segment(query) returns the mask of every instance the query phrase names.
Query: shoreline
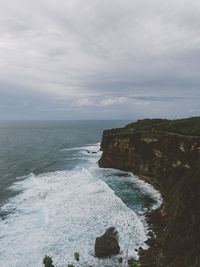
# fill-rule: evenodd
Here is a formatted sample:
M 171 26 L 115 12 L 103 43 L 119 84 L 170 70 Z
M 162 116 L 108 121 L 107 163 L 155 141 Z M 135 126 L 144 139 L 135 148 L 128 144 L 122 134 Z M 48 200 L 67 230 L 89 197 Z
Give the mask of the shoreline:
M 163 214 L 162 212 L 165 205 L 165 202 L 161 192 L 160 191 L 157 187 L 157 185 L 155 185 L 151 182 L 152 183 L 149 182 L 150 178 L 145 176 L 141 176 L 137 175 L 132 172 L 129 172 L 134 176 L 132 177 L 147 184 L 151 186 L 154 190 L 160 194 L 160 200 L 161 202 L 158 207 L 149 209 L 145 214 L 141 215 L 140 220 L 141 218 L 142 224 L 143 223 L 147 238 L 147 240 L 143 242 L 149 247 L 147 249 L 140 247 L 137 254 L 138 258 L 134 260 L 139 262 L 142 266 L 149 267 L 155 267 L 162 266 L 161 264 L 157 265 L 157 264 L 159 260 L 157 256 L 158 255 L 160 240 L 160 235 L 164 227 L 163 222 Z M 115 168 L 117 170 L 121 170 L 116 168 Z
M 165 226 L 166 214 L 164 211 L 165 205 L 165 200 L 159 187 L 157 183 L 154 183 L 154 180 L 152 178 L 142 175 L 136 174 L 132 171 L 125 170 L 117 168 L 112 168 L 117 170 L 130 172 L 134 178 L 147 184 L 151 186 L 155 191 L 159 193 L 161 198 L 161 202 L 159 206 L 154 209 L 153 208 L 149 210 L 144 214 L 140 218 L 143 223 L 147 238 L 147 240 L 143 242 L 149 247 L 145 249 L 141 247 L 137 250 L 137 258 L 134 260 L 140 263 L 142 267 L 164 267 L 163 262 L 163 255 L 161 249 L 161 234 Z M 98 166 L 101 168 L 106 168 L 108 167 Z
M 139 260 L 138 258 L 139 262 L 143 266 L 150 267 L 154 267 L 163 266 L 162 264 L 163 260 L 163 256 L 160 247 L 161 249 L 161 234 L 164 229 L 165 223 L 166 215 L 164 211 L 165 203 L 162 193 L 159 188 L 157 183 L 154 183 L 152 179 L 149 177 L 141 175 L 136 175 L 132 172 L 133 175 L 138 179 L 143 181 L 152 186 L 156 191 L 160 193 L 162 200 L 162 202 L 158 208 L 149 210 L 144 216 L 146 223 L 149 228 L 147 229 L 148 233 L 148 238 L 145 242 L 149 247 L 146 249 L 140 248 L 138 252 Z
M 158 203 L 158 207 L 154 208 L 152 205 L 152 208 L 148 210 L 143 214 L 139 216 L 139 218 L 143 224 L 147 239 L 147 240 L 143 242 L 148 246 L 148 248 L 144 248 L 140 247 L 134 250 L 137 252 L 137 258 L 134 258 L 135 257 L 130 255 L 130 258 L 133 258 L 138 262 L 143 266 L 148 267 L 157 267 L 161 265 L 155 265 L 154 262 L 155 258 L 157 255 L 157 249 L 155 248 L 160 247 L 155 244 L 159 244 L 159 237 L 162 230 L 163 229 L 160 224 L 160 221 L 158 223 L 158 219 L 160 220 L 164 203 L 165 203 L 161 192 L 160 191 L 157 187 L 157 186 L 152 183 L 149 182 L 150 178 L 145 176 L 136 175 L 131 171 L 126 171 L 127 172 L 131 173 L 133 179 L 137 179 L 138 181 L 143 182 L 148 185 L 152 187 L 159 195 L 160 193 L 160 199 L 161 203 L 160 204 Z M 113 169 L 121 171 L 125 171 L 117 168 L 111 168 Z M 100 168 L 104 168 L 106 167 L 100 166 L 98 167 Z M 159 199 L 156 201 L 159 202 Z M 133 212 L 135 211 L 131 209 Z
M 151 120 L 145 119 L 131 124 L 127 127 L 109 130 L 104 131 L 101 144 L 102 156 L 99 162 L 99 166 L 106 168 L 116 168 L 125 171 L 129 171 L 136 175 L 140 179 L 150 184 L 157 190 L 161 192 L 163 199 L 163 203 L 160 208 L 154 211 L 149 211 L 146 215 L 147 222 L 155 233 L 145 242 L 151 247 L 147 250 L 139 250 L 141 266 L 148 267 L 186 267 L 191 266 L 195 267 L 199 266 L 200 261 L 200 257 L 199 253 L 200 249 L 200 232 L 199 228 L 200 210 L 196 204 L 199 203 L 200 153 L 200 136 L 194 136 L 194 133 L 198 133 L 199 129 L 192 119 L 185 119 L 178 121 L 168 121 L 165 130 L 177 129 L 187 135 L 171 134 L 169 132 L 145 131 L 154 128 L 156 122 L 160 123 L 160 119 Z M 156 125 L 157 130 L 163 129 L 160 125 Z M 124 132 L 129 128 L 129 132 Z M 198 117 L 197 123 L 200 122 Z
M 149 246 L 149 248 L 145 250 L 141 248 L 139 251 L 139 261 L 142 266 L 150 267 L 154 267 L 163 266 L 162 264 L 163 260 L 163 255 L 161 251 L 161 234 L 164 228 L 164 224 L 162 216 L 162 211 L 163 203 L 158 209 L 151 211 L 146 214 L 146 219 L 149 226 L 151 235 L 145 243 Z

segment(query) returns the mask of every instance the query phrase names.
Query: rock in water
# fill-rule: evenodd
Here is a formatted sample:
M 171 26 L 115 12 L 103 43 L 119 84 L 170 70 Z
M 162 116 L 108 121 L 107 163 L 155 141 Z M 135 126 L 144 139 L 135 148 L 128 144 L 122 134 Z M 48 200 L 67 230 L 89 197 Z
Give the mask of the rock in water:
M 120 248 L 118 242 L 118 233 L 115 229 L 114 227 L 111 227 L 106 230 L 106 232 L 101 236 L 96 238 L 95 245 L 95 256 L 100 258 L 107 257 L 113 255 L 119 254 Z

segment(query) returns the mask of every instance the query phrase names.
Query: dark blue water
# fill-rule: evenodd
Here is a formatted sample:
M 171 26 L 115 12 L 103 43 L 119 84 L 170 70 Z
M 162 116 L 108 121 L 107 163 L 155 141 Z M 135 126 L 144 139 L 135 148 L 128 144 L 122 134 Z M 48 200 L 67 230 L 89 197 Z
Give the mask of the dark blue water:
M 121 254 L 125 253 L 128 243 L 131 250 L 130 254 L 135 255 L 134 248 L 145 245 L 146 233 L 142 216 L 147 209 L 158 206 L 160 202 L 159 195 L 148 185 L 132 176 L 132 174 L 111 169 L 100 169 L 96 163 L 100 157 L 99 146 L 104 129 L 120 127 L 129 122 L 123 121 L 57 121 L 47 122 L 0 122 L 0 254 L 0 266 L 41 266 L 42 259 L 45 254 L 51 255 L 58 266 L 62 266 L 72 260 L 73 252 L 79 250 L 91 263 L 96 264 L 93 248 L 95 238 L 104 232 L 107 227 L 115 226 L 120 234 Z M 135 238 L 131 244 L 129 239 L 133 232 Z M 89 154 L 87 150 L 99 152 L 96 154 Z M 106 264 L 110 264 L 115 259 L 110 259 Z
M 52 171 L 69 169 L 73 168 L 78 162 L 71 157 L 74 151 L 69 151 L 66 153 L 59 153 L 62 148 L 78 147 L 86 144 L 90 144 L 100 142 L 103 129 L 121 126 L 127 122 L 121 121 L 71 121 L 58 121 L 50 122 L 46 121 L 32 122 L 0 122 L 0 193 L 0 206 L 9 197 L 13 196 L 14 192 L 8 188 L 14 182 L 16 177 L 27 175 L 31 172 L 37 174 Z

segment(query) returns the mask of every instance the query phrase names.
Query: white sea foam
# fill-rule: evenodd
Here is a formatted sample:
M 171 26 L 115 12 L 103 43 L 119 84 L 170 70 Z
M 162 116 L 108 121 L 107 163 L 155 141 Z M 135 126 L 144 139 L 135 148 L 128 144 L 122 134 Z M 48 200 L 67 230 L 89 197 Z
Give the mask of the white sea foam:
M 61 149 L 61 151 L 67 151 L 82 150 L 87 150 L 93 152 L 98 152 L 100 148 L 100 144 L 99 142 L 95 144 L 89 144 L 85 146 L 78 147 L 66 148 Z
M 46 173 L 38 175 L 31 174 L 25 179 L 18 179 L 16 183 L 11 187 L 15 190 L 22 190 L 19 194 L 10 200 L 2 209 L 11 212 L 5 219 L 0 221 L 0 266 L 6 267 L 41 266 L 44 255 L 49 255 L 53 257 L 56 266 L 66 266 L 67 263 L 73 262 L 73 253 L 76 251 L 81 252 L 84 258 L 88 260 L 90 264 L 97 266 L 103 266 L 114 261 L 113 257 L 106 262 L 98 261 L 94 256 L 94 243 L 96 237 L 102 235 L 107 228 L 111 226 L 115 226 L 119 233 L 119 241 L 121 249 L 121 255 L 125 255 L 128 249 L 130 255 L 137 257 L 137 254 L 134 249 L 140 247 L 147 247 L 144 242 L 147 238 L 145 228 L 141 218 L 137 215 L 124 204 L 98 175 L 99 170 L 96 163 L 101 152 L 94 154 L 87 154 L 88 163 L 71 171 L 61 171 Z M 153 194 L 152 188 L 142 181 L 138 181 L 138 185 Z M 84 148 L 92 151 L 99 148 L 99 144 L 94 146 L 85 146 Z M 77 152 L 82 154 L 82 148 Z
M 142 191 L 149 195 L 153 200 L 154 198 L 155 203 L 154 204 L 151 208 L 151 210 L 154 210 L 158 208 L 162 204 L 163 200 L 161 195 L 159 191 L 155 190 L 153 186 L 152 185 L 147 183 L 142 180 L 137 178 L 137 177 L 132 174 L 131 174 L 133 181 L 134 179 L 134 184 L 138 186 L 137 187 L 140 189 L 141 193 Z

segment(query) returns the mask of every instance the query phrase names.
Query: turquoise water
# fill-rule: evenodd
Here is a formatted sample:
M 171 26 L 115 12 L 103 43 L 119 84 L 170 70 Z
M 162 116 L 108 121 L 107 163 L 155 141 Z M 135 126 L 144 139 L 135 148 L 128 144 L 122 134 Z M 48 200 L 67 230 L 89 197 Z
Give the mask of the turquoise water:
M 0 266 L 25 266 L 42 266 L 42 260 L 45 254 L 52 256 L 57 266 L 64 266 L 68 263 L 73 261 L 73 252 L 78 251 L 91 264 L 102 266 L 113 265 L 117 260 L 116 256 L 108 260 L 100 261 L 94 257 L 94 246 L 95 238 L 103 233 L 109 226 L 115 226 L 119 233 L 119 240 L 122 257 L 128 250 L 130 255 L 137 257 L 135 249 L 141 246 L 146 247 L 144 242 L 147 238 L 147 231 L 144 218 L 144 214 L 148 209 L 157 207 L 161 202 L 160 195 L 150 186 L 134 177 L 131 173 L 110 169 L 99 168 L 97 162 L 101 155 L 99 151 L 102 132 L 105 129 L 126 125 L 126 121 L 60 121 L 56 122 L 0 122 L 0 257 Z M 88 151 L 99 152 L 95 154 L 89 154 Z

